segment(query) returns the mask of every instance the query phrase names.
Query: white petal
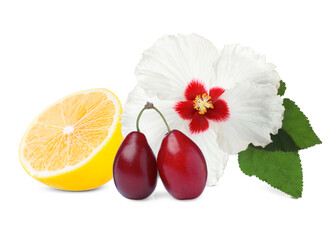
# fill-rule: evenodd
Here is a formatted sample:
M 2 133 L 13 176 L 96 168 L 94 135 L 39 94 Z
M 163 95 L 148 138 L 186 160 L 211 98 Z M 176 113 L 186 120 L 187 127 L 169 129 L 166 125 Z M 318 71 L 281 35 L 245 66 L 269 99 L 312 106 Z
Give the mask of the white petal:
M 238 44 L 224 46 L 219 59 L 215 66 L 216 70 L 216 75 L 217 77 L 214 82 L 212 82 L 211 86 L 220 86 L 226 89 L 232 88 L 238 83 L 246 83 L 269 84 L 274 84 L 278 89 L 280 78 L 278 74 L 274 69 L 276 67 L 272 64 L 265 61 L 265 57 L 257 54 L 255 52 L 252 48 L 244 47 Z
M 166 119 L 171 129 L 178 129 L 194 141 L 201 149 L 206 159 L 208 171 L 208 176 L 207 185 L 215 185 L 223 173 L 228 159 L 228 154 L 224 153 L 218 145 L 216 132 L 214 130 L 210 129 L 203 133 L 197 134 L 191 134 L 188 127 L 190 121 L 186 121 L 181 119 L 173 108 L 175 101 L 166 101 L 160 100 L 156 97 L 149 97 L 145 91 L 137 85 L 129 94 L 122 115 L 121 114 L 122 131 L 124 138 L 129 133 L 136 130 L 136 120 L 139 113 L 146 103 L 148 101 L 153 103 L 162 113 Z M 162 140 L 167 132 L 167 129 L 161 117 L 153 110 L 146 110 L 142 115 L 140 122 L 140 131 L 145 134 L 148 141 L 152 149 L 157 156 Z
M 229 89 L 223 94 L 223 98 L 227 103 L 229 107 L 230 115 L 229 119 L 221 124 L 218 136 L 218 140 L 219 144 L 224 151 L 230 154 L 235 154 L 246 149 L 249 144 L 252 143 L 256 146 L 265 146 L 271 142 L 270 133 L 275 134 L 277 133 L 282 124 L 284 108 L 282 105 L 282 98 L 277 95 L 277 90 L 275 86 L 270 84 L 269 85 L 249 84 L 237 84 L 235 88 Z
M 206 86 L 209 86 L 209 82 L 213 80 L 215 73 L 212 65 L 218 60 L 219 54 L 218 50 L 207 40 L 195 34 L 188 35 L 166 36 L 158 40 L 151 48 L 144 52 L 141 60 L 136 68 L 136 75 L 140 86 L 151 96 L 156 96 L 160 99 L 169 100 L 180 100 L 184 99 L 184 92 L 187 85 L 191 80 L 196 79 L 203 81 Z

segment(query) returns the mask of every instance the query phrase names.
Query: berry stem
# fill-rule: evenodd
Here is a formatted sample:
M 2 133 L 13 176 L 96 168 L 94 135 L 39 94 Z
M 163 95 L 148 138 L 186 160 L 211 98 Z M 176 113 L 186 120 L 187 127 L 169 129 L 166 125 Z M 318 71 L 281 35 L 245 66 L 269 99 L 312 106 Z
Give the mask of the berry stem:
M 153 109 L 160 115 L 164 122 L 167 128 L 168 132 L 170 132 L 171 131 L 167 122 L 163 115 L 153 104 L 154 103 L 147 102 L 143 109 L 140 112 L 137 118 L 136 123 L 136 127 L 138 132 L 140 132 L 139 123 L 141 117 L 143 113 L 146 109 Z

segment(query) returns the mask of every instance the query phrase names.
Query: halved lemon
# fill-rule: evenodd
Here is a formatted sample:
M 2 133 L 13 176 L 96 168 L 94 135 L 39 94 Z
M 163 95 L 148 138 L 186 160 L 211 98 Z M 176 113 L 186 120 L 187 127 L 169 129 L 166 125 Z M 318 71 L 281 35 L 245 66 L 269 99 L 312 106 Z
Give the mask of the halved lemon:
M 119 99 L 111 92 L 105 89 L 92 89 L 78 92 L 70 95 L 58 101 L 50 106 L 39 115 L 30 125 L 23 137 L 20 146 L 20 160 L 22 165 L 28 174 L 39 181 L 52 187 L 64 190 L 78 191 L 87 190 L 99 187 L 112 179 L 112 166 L 115 155 L 123 139 L 121 131 L 120 116 L 122 109 Z

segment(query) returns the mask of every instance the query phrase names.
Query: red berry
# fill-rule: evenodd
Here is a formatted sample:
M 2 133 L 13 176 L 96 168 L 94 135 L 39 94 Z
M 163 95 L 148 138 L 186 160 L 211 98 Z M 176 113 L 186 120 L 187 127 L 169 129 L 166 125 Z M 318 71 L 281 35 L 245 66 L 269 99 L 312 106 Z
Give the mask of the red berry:
M 158 155 L 157 162 L 159 174 L 166 189 L 172 196 L 178 199 L 193 199 L 198 197 L 203 191 L 205 187 L 207 178 L 207 166 L 203 154 L 197 145 L 183 133 L 177 130 L 173 130 L 167 134 L 163 140 Z
M 155 189 L 157 182 L 157 167 L 155 155 L 150 147 L 144 134 L 140 132 L 132 132 L 127 135 L 120 147 L 116 155 L 113 166 L 113 171 L 114 181 L 118 191 L 125 197 L 131 199 L 143 199 L 149 196 Z

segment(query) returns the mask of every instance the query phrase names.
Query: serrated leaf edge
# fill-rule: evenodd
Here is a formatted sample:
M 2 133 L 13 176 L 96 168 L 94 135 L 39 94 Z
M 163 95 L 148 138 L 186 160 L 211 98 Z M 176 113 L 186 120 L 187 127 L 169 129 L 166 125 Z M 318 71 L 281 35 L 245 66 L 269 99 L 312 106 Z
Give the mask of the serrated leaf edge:
M 301 160 L 299 153 L 298 151 L 297 153 L 299 156 L 301 168 L 300 170 L 302 177 L 302 185 L 300 189 L 300 195 L 298 196 L 294 196 L 290 194 L 285 192 L 279 188 L 275 186 L 272 185 L 266 181 L 262 179 L 254 174 L 250 175 L 244 172 L 241 167 L 239 160 L 239 153 L 238 156 L 238 162 L 240 170 L 246 175 L 250 177 L 255 177 L 262 181 L 266 183 L 273 188 L 278 190 L 296 199 L 298 199 L 302 197 L 303 188 L 304 184 L 303 177 L 303 170 Z M 280 151 L 273 151 L 275 152 L 263 150 L 257 149 L 254 150 L 267 152 L 274 153 L 288 153 L 288 152 Z M 252 156 L 253 153 L 251 151 L 250 155 Z M 247 148 L 245 151 L 248 150 Z M 290 152 L 290 153 L 294 153 L 292 152 Z M 250 158 L 252 158 L 251 156 Z
M 287 100 L 292 102 L 305 117 L 305 119 L 308 123 L 308 127 L 313 131 L 319 142 L 318 142 L 311 146 L 307 147 L 302 147 L 304 148 L 297 146 L 301 149 L 298 150 L 304 150 L 312 147 L 319 144 L 322 144 L 322 141 L 321 140 L 315 132 L 313 128 L 310 123 L 310 122 L 308 118 L 296 103 L 292 100 L 288 98 L 284 98 L 284 101 Z M 284 130 L 292 137 L 290 133 L 285 129 Z M 296 141 L 293 138 L 294 142 Z M 283 128 L 283 125 L 282 126 Z

